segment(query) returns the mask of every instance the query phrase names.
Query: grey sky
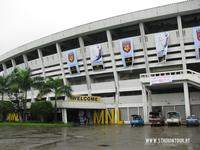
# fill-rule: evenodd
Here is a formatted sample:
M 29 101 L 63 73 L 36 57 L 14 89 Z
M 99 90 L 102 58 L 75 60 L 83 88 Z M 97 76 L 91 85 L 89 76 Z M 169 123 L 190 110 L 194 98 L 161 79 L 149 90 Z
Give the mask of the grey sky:
M 80 25 L 98 20 L 103 19 L 114 16 L 149 8 L 168 4 L 183 1 L 185 0 L 97 0 L 46 0 L 0 0 L 0 55 L 8 51 L 27 43 L 37 39 L 51 34 L 57 32 L 73 27 Z

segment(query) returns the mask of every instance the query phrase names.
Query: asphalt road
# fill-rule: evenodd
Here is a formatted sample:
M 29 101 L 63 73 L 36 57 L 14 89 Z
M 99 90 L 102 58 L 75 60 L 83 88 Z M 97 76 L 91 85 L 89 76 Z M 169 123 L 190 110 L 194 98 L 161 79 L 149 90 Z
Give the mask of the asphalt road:
M 133 127 L 133 128 L 128 125 L 122 126 L 103 126 L 81 127 L 73 127 L 69 128 L 65 127 L 0 127 L 0 150 L 103 150 L 101 149 L 110 150 L 140 150 L 138 149 L 155 150 L 159 149 L 166 150 L 200 150 L 200 127 L 192 127 L 188 128 L 184 126 L 180 127 L 152 127 L 148 126 L 140 127 Z

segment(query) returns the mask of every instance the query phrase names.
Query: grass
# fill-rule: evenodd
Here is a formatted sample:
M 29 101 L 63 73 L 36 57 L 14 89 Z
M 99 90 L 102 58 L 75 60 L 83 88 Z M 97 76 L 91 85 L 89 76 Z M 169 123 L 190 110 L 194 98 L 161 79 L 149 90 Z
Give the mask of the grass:
M 36 126 L 41 127 L 70 127 L 73 125 L 71 124 L 57 123 L 42 123 L 38 122 L 40 123 L 36 122 L 0 122 L 0 126 L 23 126 L 32 127 Z

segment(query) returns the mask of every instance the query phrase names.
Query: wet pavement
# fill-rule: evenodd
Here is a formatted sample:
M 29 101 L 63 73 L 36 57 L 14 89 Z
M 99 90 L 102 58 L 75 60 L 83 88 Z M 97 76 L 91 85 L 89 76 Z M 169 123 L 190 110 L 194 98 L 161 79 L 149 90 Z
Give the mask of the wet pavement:
M 148 126 L 142 127 L 131 127 L 127 125 L 122 126 L 103 126 L 81 127 L 69 127 L 71 128 L 63 127 L 0 127 L 0 150 L 103 150 L 101 149 L 110 150 L 134 150 L 132 149 L 139 150 L 137 149 L 155 150 L 159 149 L 166 150 L 200 150 L 200 127 L 194 127 L 188 128 L 184 126 L 180 127 L 152 127 Z M 164 143 L 157 140 L 162 138 L 186 138 L 190 140 L 189 143 Z M 157 138 L 156 142 L 152 144 L 147 143 L 147 138 Z

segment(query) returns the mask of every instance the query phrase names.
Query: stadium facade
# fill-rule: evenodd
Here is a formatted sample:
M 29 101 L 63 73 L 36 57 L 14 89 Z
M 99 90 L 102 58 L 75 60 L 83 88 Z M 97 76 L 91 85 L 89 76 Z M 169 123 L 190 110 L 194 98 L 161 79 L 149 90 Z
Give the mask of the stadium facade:
M 64 83 L 72 85 L 73 94 L 77 95 L 74 99 L 70 100 L 63 96 L 59 97 L 58 106 L 58 113 L 62 114 L 62 118 L 63 122 L 74 121 L 79 117 L 85 113 L 88 117 L 90 122 L 99 124 L 126 123 L 130 120 L 132 114 L 140 114 L 144 119 L 147 124 L 149 111 L 161 111 L 165 116 L 168 111 L 179 111 L 183 120 L 189 115 L 194 114 L 200 117 L 200 94 L 199 90 L 200 84 L 200 60 L 199 56 L 200 44 L 200 0 L 192 0 L 144 10 L 122 15 L 90 23 L 53 34 L 24 45 L 8 52 L 0 56 L 0 70 L 1 74 L 9 74 L 15 67 L 24 68 L 29 67 L 32 72 L 32 76 L 59 77 L 63 78 Z M 38 91 L 30 90 L 28 96 L 29 104 L 35 101 Z M 43 99 L 54 101 L 53 95 L 49 94 Z

